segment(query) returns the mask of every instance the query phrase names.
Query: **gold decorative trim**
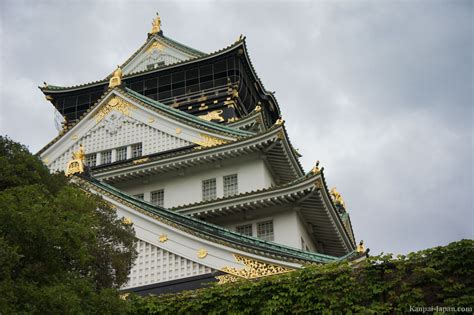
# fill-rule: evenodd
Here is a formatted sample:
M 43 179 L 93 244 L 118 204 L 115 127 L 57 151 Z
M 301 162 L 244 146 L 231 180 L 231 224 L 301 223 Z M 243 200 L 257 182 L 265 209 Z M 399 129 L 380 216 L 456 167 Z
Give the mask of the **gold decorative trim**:
M 336 189 L 336 187 L 334 187 L 330 190 L 330 194 L 333 201 L 336 205 L 339 205 L 345 208 L 345 203 L 341 195 Z
M 183 131 L 182 130 L 181 128 L 176 128 L 175 132 L 177 133 L 175 134 L 179 134 Z
M 152 117 L 150 117 L 148 120 L 149 123 L 152 123 L 156 120 Z
M 76 134 L 75 134 L 70 138 L 75 141 L 76 140 L 78 139 L 78 135 Z
M 79 173 L 83 173 L 84 171 L 84 166 L 85 154 L 84 149 L 82 144 L 80 144 L 79 150 L 75 152 L 72 153 L 72 160 L 68 162 L 66 166 L 65 175 L 68 176 Z
M 237 254 L 233 254 L 236 261 L 244 264 L 246 266 L 244 268 L 240 269 L 225 266 L 220 270 L 232 275 L 247 279 L 253 279 L 267 276 L 289 272 L 294 269 L 256 260 L 243 256 Z
M 237 281 L 241 280 L 241 278 L 230 274 L 227 274 L 218 276 L 215 277 L 218 281 L 219 286 L 221 284 L 237 282 Z
M 115 96 L 103 107 L 102 107 L 95 117 L 97 123 L 99 122 L 107 116 L 110 112 L 114 110 L 118 111 L 127 116 L 130 116 L 130 110 L 134 109 L 137 107 L 136 106 L 123 99 L 116 96 Z
M 277 134 L 277 137 L 279 140 L 283 140 L 285 138 L 284 133 L 281 129 Z
M 194 143 L 200 145 L 198 146 L 207 147 L 211 147 L 221 145 L 227 143 L 227 141 L 225 140 L 220 139 L 206 134 L 200 133 L 201 140 L 197 141 L 194 141 Z
M 223 110 L 215 110 L 210 112 L 209 112 L 205 115 L 201 115 L 197 117 L 199 118 L 208 121 L 217 120 L 220 122 L 224 121 L 224 119 L 222 116 Z
M 202 248 L 198 250 L 197 255 L 198 258 L 202 259 L 206 257 L 208 255 L 207 250 L 206 250 L 203 248 Z
M 109 88 L 112 88 L 121 85 L 123 73 L 121 68 L 119 67 L 121 66 L 117 66 L 117 68 L 112 74 L 112 76 L 110 80 L 109 81 Z
M 314 186 L 318 189 L 322 189 L 323 187 L 322 181 L 321 178 L 317 178 L 314 184 Z
M 152 28 L 150 32 L 151 34 L 155 34 L 161 31 L 161 19 L 157 11 L 156 16 L 152 22 Z
M 157 50 L 162 51 L 164 48 L 164 46 L 160 43 L 156 41 L 154 41 L 148 48 L 146 51 L 147 53 L 151 53 L 152 51 L 156 49 Z
M 122 222 L 124 225 L 131 225 L 133 223 L 132 219 L 131 219 L 127 217 L 123 217 Z
M 316 161 L 315 166 L 311 169 L 311 173 L 314 175 L 316 175 L 320 174 L 321 171 L 319 167 L 319 161 L 320 160 Z
M 148 161 L 150 159 L 147 157 L 144 158 L 136 160 L 133 161 L 133 164 L 140 164 Z
M 280 126 L 278 125 L 283 125 L 285 121 L 283 119 L 279 118 L 275 123 L 275 125 Z
M 168 239 L 168 238 L 167 234 L 161 234 L 159 238 L 159 242 L 162 243 L 166 242 Z
M 260 105 L 260 101 L 259 103 L 255 108 L 255 112 L 261 112 L 262 109 Z

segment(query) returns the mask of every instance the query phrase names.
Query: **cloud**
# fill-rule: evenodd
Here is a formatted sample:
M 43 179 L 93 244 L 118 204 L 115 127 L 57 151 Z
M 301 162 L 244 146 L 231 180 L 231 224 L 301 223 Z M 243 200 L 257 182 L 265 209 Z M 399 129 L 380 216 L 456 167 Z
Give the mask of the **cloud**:
M 309 169 L 316 160 L 321 160 L 330 185 L 338 187 L 348 205 L 357 239 L 364 239 L 373 252 L 405 252 L 473 237 L 472 188 L 472 3 L 468 1 L 354 2 L 287 2 L 277 1 L 257 2 L 246 1 L 150 2 L 2 1 L 1 5 L 1 83 L 0 133 L 7 134 L 36 151 L 55 136 L 52 107 L 36 87 L 44 82 L 60 85 L 74 85 L 103 78 L 133 53 L 145 40 L 155 11 L 161 12 L 164 34 L 197 49 L 208 52 L 220 49 L 232 43 L 240 33 L 245 34 L 252 62 L 268 90 L 275 91 L 293 144 L 300 149 L 304 166 Z

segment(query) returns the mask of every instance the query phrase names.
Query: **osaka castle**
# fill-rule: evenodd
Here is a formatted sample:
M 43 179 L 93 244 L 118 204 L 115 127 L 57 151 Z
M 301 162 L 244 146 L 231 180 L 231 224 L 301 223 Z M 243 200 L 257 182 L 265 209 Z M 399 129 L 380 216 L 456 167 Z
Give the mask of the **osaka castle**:
M 323 170 L 316 162 L 311 170 L 305 171 L 299 161 L 300 155 L 291 143 L 276 97 L 265 89 L 251 62 L 244 37 L 240 36 L 234 43 L 216 52 L 204 53 L 180 43 L 164 34 L 160 18 L 157 14 L 143 45 L 116 69 L 111 64 L 111 74 L 97 81 L 69 87 L 47 84 L 39 88 L 56 109 L 61 120 L 60 134 L 39 151 L 38 155 L 52 172 L 62 171 L 81 188 L 101 196 L 115 208 L 123 224 L 133 224 L 136 235 L 138 255 L 123 291 L 144 294 L 168 292 L 197 288 L 209 282 L 223 283 L 258 278 L 294 270 L 309 264 L 322 264 L 344 260 L 358 260 L 364 256 L 363 243 L 357 245 L 343 199 L 335 189 L 329 189 Z

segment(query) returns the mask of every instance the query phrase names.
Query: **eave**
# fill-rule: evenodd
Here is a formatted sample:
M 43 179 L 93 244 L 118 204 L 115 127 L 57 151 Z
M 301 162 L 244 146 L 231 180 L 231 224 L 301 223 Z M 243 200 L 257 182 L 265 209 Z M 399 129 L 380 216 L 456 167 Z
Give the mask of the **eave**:
M 235 157 L 258 153 L 268 163 L 274 174 L 283 183 L 292 181 L 304 175 L 304 172 L 287 138 L 287 135 L 283 126 L 275 126 L 266 132 L 217 146 L 205 148 L 187 148 L 181 152 L 174 152 L 170 154 L 162 154 L 151 156 L 140 157 L 140 159 L 131 160 L 111 165 L 106 165 L 93 168 L 92 172 L 94 176 L 100 179 L 111 183 L 134 179 L 161 173 L 180 170 L 187 168 L 210 163 L 214 163 Z M 137 160 L 144 161 L 139 164 Z
M 127 79 L 153 73 L 157 73 L 171 69 L 211 59 L 225 54 L 230 52 L 234 52 L 238 53 L 240 48 L 241 49 L 247 63 L 250 73 L 253 77 L 258 87 L 258 91 L 266 97 L 271 99 L 275 105 L 279 116 L 281 112 L 277 101 L 273 93 L 266 90 L 263 84 L 257 74 L 249 56 L 245 40 L 245 36 L 234 43 L 220 50 L 197 57 L 175 63 L 155 69 L 141 71 L 126 75 L 121 79 L 126 81 Z M 63 93 L 81 90 L 87 88 L 100 86 L 109 84 L 108 83 L 109 76 L 104 79 L 74 86 L 64 87 L 51 85 L 47 85 L 42 87 L 38 87 L 45 95 L 59 93 Z M 135 54 L 137 54 L 148 42 L 147 40 L 145 43 Z M 130 61 L 130 58 L 126 63 Z
M 316 253 L 309 252 L 243 235 L 233 232 L 221 227 L 199 220 L 156 206 L 127 194 L 111 186 L 97 180 L 91 177 L 80 176 L 74 176 L 78 183 L 82 188 L 89 189 L 116 200 L 132 208 L 157 220 L 196 236 L 234 248 L 274 259 L 278 259 L 301 263 L 325 263 L 337 261 L 348 258 L 348 256 L 342 258 Z
M 342 218 L 336 210 L 330 196 L 322 173 L 316 174 L 309 173 L 295 181 L 282 185 L 265 189 L 248 192 L 232 196 L 170 208 L 171 210 L 205 220 L 242 213 L 251 214 L 265 208 L 272 208 L 291 204 L 294 209 L 298 211 L 307 225 L 318 228 L 309 233 L 317 240 L 324 244 L 324 249 L 332 255 L 341 256 L 355 249 L 354 239 L 352 229 L 347 229 Z
M 203 120 L 193 115 L 165 105 L 144 96 L 127 88 L 123 89 L 119 87 L 114 87 L 116 88 L 109 89 L 98 99 L 96 103 L 89 108 L 76 122 L 67 127 L 67 129 L 62 132 L 45 146 L 36 154 L 40 155 L 62 138 L 67 135 L 73 133 L 73 130 L 92 112 L 115 90 L 120 94 L 133 100 L 143 106 L 154 111 L 198 129 L 209 132 L 215 133 L 233 139 L 238 139 L 243 137 L 247 137 L 254 134 L 250 132 L 232 128 L 227 126 L 214 123 Z

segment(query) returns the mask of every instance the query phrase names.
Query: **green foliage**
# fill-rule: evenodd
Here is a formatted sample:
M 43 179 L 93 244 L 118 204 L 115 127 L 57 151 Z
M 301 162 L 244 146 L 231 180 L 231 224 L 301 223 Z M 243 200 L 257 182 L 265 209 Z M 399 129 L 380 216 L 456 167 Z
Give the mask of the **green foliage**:
M 99 197 L 86 192 L 68 182 L 63 173 L 51 174 L 38 158 L 30 154 L 26 148 L 6 138 L 0 136 L 0 314 L 21 313 L 55 314 L 70 313 L 100 313 L 119 314 L 124 312 L 125 302 L 119 298 L 118 288 L 127 281 L 127 277 L 136 254 L 133 227 L 122 224 L 114 209 Z
M 343 262 L 317 266 L 309 266 L 300 270 L 255 281 L 242 281 L 235 283 L 220 285 L 215 284 L 207 288 L 173 294 L 146 297 L 130 296 L 128 300 L 128 313 L 133 314 L 293 314 L 321 313 L 325 314 L 358 313 L 371 314 L 394 313 L 408 313 L 411 307 L 431 306 L 474 307 L 474 240 L 462 240 L 443 247 L 438 247 L 394 258 L 390 255 L 383 255 L 369 258 L 356 265 Z

